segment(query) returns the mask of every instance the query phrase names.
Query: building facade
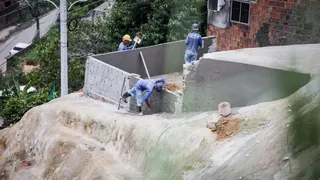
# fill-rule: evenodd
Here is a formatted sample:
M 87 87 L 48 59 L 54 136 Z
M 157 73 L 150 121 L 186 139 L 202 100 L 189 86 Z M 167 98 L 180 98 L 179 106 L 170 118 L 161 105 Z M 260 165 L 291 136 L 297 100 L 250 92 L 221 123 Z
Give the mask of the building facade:
M 217 51 L 230 50 L 244 48 L 269 46 L 280 45 L 320 43 L 320 0 L 253 0 L 249 1 L 243 0 L 208 0 L 208 26 L 207 35 L 212 36 L 213 35 L 217 37 Z
M 2 29 L 10 25 L 11 24 L 16 22 L 19 21 L 19 14 L 18 7 L 19 9 L 19 4 L 17 0 L 0 0 L 0 29 Z

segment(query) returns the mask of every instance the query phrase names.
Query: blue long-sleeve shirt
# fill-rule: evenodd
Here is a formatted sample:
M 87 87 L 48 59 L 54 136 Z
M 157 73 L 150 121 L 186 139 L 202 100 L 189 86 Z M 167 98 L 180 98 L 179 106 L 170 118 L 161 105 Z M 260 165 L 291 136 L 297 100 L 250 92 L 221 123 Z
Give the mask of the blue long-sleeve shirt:
M 118 50 L 119 51 L 131 50 L 133 47 L 133 45 L 129 46 L 124 45 L 122 41 L 119 45 Z
M 137 89 L 142 91 L 146 91 L 146 93 L 144 97 L 144 100 L 147 101 L 151 95 L 153 91 L 156 84 L 161 83 L 162 83 L 163 88 L 164 87 L 166 86 L 166 80 L 163 78 L 158 78 L 160 79 L 150 80 L 139 80 L 136 85 L 136 87 Z
M 198 48 L 201 47 L 202 47 L 202 39 L 201 35 L 195 32 L 190 32 L 192 33 L 189 33 L 185 41 L 185 42 L 187 46 L 187 50 L 191 51 L 195 53 L 199 52 L 198 51 Z

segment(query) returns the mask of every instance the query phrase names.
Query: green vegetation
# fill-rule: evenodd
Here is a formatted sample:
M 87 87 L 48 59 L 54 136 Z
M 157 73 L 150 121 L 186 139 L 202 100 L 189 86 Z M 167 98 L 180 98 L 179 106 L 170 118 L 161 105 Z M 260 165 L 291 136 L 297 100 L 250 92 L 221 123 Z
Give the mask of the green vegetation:
M 199 23 L 201 34 L 205 37 L 206 21 L 206 0 L 154 0 L 150 1 L 134 0 L 118 0 L 109 14 L 105 21 L 101 20 L 94 24 L 88 21 L 80 21 L 79 17 L 85 16 L 89 10 L 99 5 L 98 1 L 90 0 L 84 4 L 74 5 L 71 11 L 68 15 L 68 20 L 76 20 L 78 25 L 74 30 L 68 32 L 68 45 L 69 59 L 68 64 L 69 92 L 73 92 L 82 88 L 84 83 L 85 61 L 89 52 L 93 54 L 110 52 L 116 50 L 124 34 L 128 34 L 134 37 L 136 33 L 141 32 L 144 39 L 140 46 L 148 46 L 166 42 L 184 39 L 190 30 L 193 23 Z M 39 105 L 48 101 L 49 97 L 49 91 L 54 86 L 59 91 L 55 94 L 59 96 L 60 82 L 60 49 L 59 45 L 60 39 L 59 25 L 56 25 L 50 30 L 45 38 L 38 42 L 34 43 L 29 51 L 23 55 L 14 58 L 10 61 L 9 68 L 7 75 L 0 84 L 0 88 L 5 90 L 10 89 L 15 86 L 12 79 L 17 80 L 21 85 L 32 81 L 31 85 L 40 92 L 32 95 L 24 94 L 20 97 L 17 93 L 11 96 L 2 97 L 0 103 L 1 108 L 0 114 L 5 120 L 5 127 L 18 121 L 26 111 L 35 106 Z M 40 66 L 32 72 L 27 74 L 22 71 L 23 64 Z

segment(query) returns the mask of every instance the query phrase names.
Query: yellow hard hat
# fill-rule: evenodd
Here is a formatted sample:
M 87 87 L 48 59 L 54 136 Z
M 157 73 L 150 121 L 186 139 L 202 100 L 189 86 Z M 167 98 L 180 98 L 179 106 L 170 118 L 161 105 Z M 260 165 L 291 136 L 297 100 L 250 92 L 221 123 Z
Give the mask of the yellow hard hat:
M 126 34 L 126 35 L 123 36 L 123 41 L 127 40 L 128 41 L 132 41 L 131 37 L 130 36 Z

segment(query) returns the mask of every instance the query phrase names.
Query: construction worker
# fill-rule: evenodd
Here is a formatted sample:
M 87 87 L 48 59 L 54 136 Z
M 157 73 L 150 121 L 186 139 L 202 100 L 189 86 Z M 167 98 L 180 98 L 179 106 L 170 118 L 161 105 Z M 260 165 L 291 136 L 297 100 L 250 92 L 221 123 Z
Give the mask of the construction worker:
M 151 106 L 148 100 L 152 93 L 154 89 L 158 92 L 161 92 L 165 90 L 166 82 L 166 80 L 162 78 L 158 79 L 152 80 L 139 80 L 134 87 L 122 95 L 121 99 L 126 103 L 127 103 L 126 97 L 127 98 L 131 96 L 135 96 L 136 94 L 136 100 L 138 108 L 139 114 L 141 116 L 143 115 L 142 110 L 142 104 L 144 100 L 150 111 L 153 111 Z M 145 95 L 143 97 L 143 91 L 146 91 Z
M 186 49 L 184 57 L 185 63 L 191 63 L 191 62 L 196 60 L 197 58 L 198 52 L 198 48 L 201 47 L 202 47 L 202 38 L 200 34 L 199 35 L 198 26 L 197 24 L 193 24 L 192 26 L 192 30 L 188 35 L 185 41 L 186 46 L 187 44 L 187 49 Z
M 126 34 L 126 35 L 123 36 L 122 41 L 119 45 L 118 50 L 118 51 L 122 51 L 129 50 L 133 49 L 133 45 L 129 46 L 128 46 L 132 40 L 130 36 Z

